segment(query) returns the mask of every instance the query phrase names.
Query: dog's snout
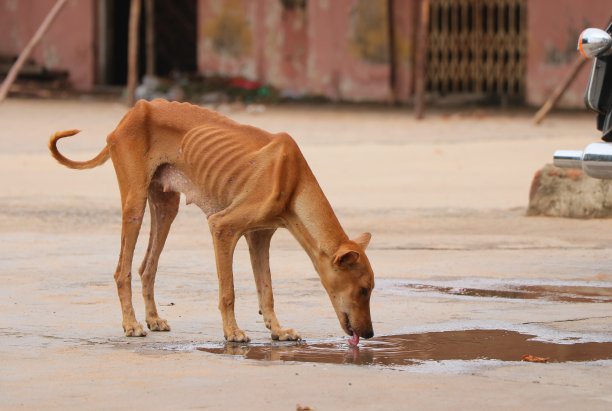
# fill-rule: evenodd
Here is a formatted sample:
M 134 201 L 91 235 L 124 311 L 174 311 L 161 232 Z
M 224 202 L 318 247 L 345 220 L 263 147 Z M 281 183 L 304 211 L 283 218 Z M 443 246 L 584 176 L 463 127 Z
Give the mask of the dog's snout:
M 372 329 L 369 330 L 364 332 L 362 336 L 362 338 L 367 339 L 372 338 L 374 335 L 374 333 Z

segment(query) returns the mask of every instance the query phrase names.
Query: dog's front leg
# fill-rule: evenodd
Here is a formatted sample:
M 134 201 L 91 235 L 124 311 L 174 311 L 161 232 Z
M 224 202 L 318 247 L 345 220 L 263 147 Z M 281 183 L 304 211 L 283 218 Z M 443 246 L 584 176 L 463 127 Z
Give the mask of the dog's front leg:
M 234 308 L 235 297 L 234 293 L 233 274 L 233 255 L 236 244 L 241 235 L 236 229 L 236 225 L 228 217 L 221 212 L 214 215 L 209 218 L 209 225 L 213 240 L 219 285 L 219 308 L 222 316 L 224 335 L 225 339 L 230 342 L 248 342 L 250 340 L 246 333 L 238 327 L 235 317 Z
M 274 229 L 249 232 L 245 235 L 249 248 L 250 256 L 258 294 L 260 312 L 263 316 L 265 325 L 271 332 L 271 338 L 275 340 L 288 341 L 300 340 L 300 336 L 294 329 L 281 327 L 274 311 L 274 306 L 270 267 L 269 262 L 269 251 L 271 239 L 275 231 Z

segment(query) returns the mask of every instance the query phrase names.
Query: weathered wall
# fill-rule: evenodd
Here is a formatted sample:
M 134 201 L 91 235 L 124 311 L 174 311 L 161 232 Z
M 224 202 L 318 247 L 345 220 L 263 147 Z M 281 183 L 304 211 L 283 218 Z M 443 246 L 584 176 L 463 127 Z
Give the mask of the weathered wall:
M 272 3 L 277 7 L 271 8 L 267 21 L 271 27 L 267 28 L 270 38 L 266 46 L 266 55 L 268 59 L 268 64 L 263 69 L 260 77 L 280 88 L 289 96 L 300 96 L 308 92 L 307 67 L 307 61 L 309 48 L 308 39 L 309 16 L 305 9 L 298 7 L 291 9 L 285 9 L 280 6 L 280 0 Z
M 343 0 L 339 1 L 319 0 L 310 2 L 308 11 L 310 23 L 308 27 L 308 90 L 314 94 L 320 94 L 336 99 L 359 101 L 391 101 L 389 42 L 387 4 L 387 0 Z M 409 101 L 412 91 L 412 66 L 415 8 L 416 0 L 395 0 L 394 7 L 396 66 L 396 97 L 402 101 Z
M 396 67 L 396 74 L 395 93 L 398 100 L 404 102 L 411 101 L 413 94 L 414 87 L 413 80 L 414 57 L 416 48 L 415 41 L 417 35 L 419 14 L 420 10 L 418 6 L 421 0 L 394 0 L 394 12 Z
M 526 91 L 526 100 L 529 105 L 541 105 L 556 86 L 566 77 L 570 70 L 571 63 L 578 55 L 576 49 L 578 37 L 581 31 L 589 26 L 605 28 L 608 22 L 606 19 L 612 18 L 612 2 L 608 0 L 557 0 L 553 1 L 529 0 L 527 12 L 528 26 L 528 37 Z M 584 107 L 583 98 L 591 63 L 584 67 L 579 76 L 565 94 L 558 105 L 575 108 Z
M 283 8 L 280 0 L 199 0 L 200 30 L 199 68 L 205 73 L 222 73 L 267 81 L 290 94 L 320 94 L 333 99 L 387 101 L 391 98 L 386 0 L 308 0 L 306 9 L 288 10 Z M 604 26 L 604 20 L 612 15 L 609 0 L 527 0 L 527 33 L 528 39 L 526 85 L 526 102 L 531 105 L 540 105 L 567 74 L 576 55 L 575 47 L 579 32 L 588 25 Z M 413 67 L 414 43 L 418 14 L 418 0 L 395 0 L 396 46 L 397 63 L 396 94 L 400 101 L 410 101 L 413 88 Z M 589 69 L 585 68 L 559 104 L 564 107 L 583 107 L 582 99 Z
M 386 0 L 355 0 L 333 1 L 320 0 L 311 2 L 308 9 L 310 25 L 308 35 L 309 39 L 308 74 L 309 88 L 313 93 L 328 96 L 334 99 L 386 101 L 390 99 L 388 38 Z
M 308 0 L 306 9 L 299 7 L 285 8 L 280 0 L 198 0 L 198 68 L 204 74 L 238 75 L 271 83 L 289 95 L 320 94 L 333 99 L 387 101 L 391 99 L 386 0 Z M 602 27 L 612 15 L 610 0 L 528 0 L 528 40 L 526 86 L 526 102 L 531 105 L 540 105 L 569 71 L 579 32 L 589 25 Z M 36 62 L 52 69 L 69 69 L 71 81 L 77 89 L 91 89 L 95 80 L 95 0 L 70 0 L 32 55 Z M 56 0 L 0 0 L 0 54 L 16 55 L 23 48 Z M 409 101 L 412 94 L 414 40 L 418 14 L 418 0 L 395 0 L 396 46 L 397 61 L 396 94 L 401 101 Z M 561 101 L 563 107 L 583 107 L 582 100 L 589 70 L 585 68 Z
M 239 0 L 200 0 L 198 6 L 198 67 L 204 74 L 222 73 L 226 75 L 243 75 L 252 79 L 256 77 L 257 73 L 256 50 L 255 43 L 258 39 L 255 32 L 256 20 L 256 9 L 262 6 L 259 1 Z
M 281 0 L 199 0 L 199 37 L 198 64 L 200 71 L 206 74 L 220 73 L 268 82 L 281 89 L 288 95 L 321 95 L 334 99 L 361 101 L 387 101 L 391 99 L 386 0 L 309 0 L 306 7 L 283 7 Z M 412 51 L 411 39 L 413 34 L 414 6 L 416 0 L 396 1 L 396 21 L 398 28 L 396 36 L 398 59 L 397 90 L 399 98 L 408 99 L 411 89 L 410 59 Z
M 32 59 L 50 69 L 64 69 L 69 70 L 71 83 L 78 89 L 90 89 L 94 83 L 94 0 L 69 0 L 31 55 Z M 0 0 L 0 54 L 9 55 L 18 55 L 37 29 L 56 0 Z

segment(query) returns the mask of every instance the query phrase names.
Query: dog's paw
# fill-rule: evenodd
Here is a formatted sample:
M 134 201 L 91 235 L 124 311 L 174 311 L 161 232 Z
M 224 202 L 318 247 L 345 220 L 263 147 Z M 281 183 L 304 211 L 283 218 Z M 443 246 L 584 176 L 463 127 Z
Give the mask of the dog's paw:
M 272 332 L 271 337 L 273 340 L 288 341 L 296 341 L 301 340 L 301 336 L 292 328 L 280 328 Z
M 135 323 L 128 324 L 123 326 L 125 332 L 125 336 L 128 337 L 143 337 L 147 335 L 147 333 L 142 326 L 142 325 L 137 322 L 133 322 Z
M 154 317 L 156 318 L 149 318 L 146 320 L 148 328 L 152 331 L 170 331 L 170 327 L 166 320 L 163 319 L 158 317 Z
M 225 339 L 229 342 L 249 342 L 250 338 L 247 336 L 245 332 L 239 329 L 235 329 L 225 333 Z

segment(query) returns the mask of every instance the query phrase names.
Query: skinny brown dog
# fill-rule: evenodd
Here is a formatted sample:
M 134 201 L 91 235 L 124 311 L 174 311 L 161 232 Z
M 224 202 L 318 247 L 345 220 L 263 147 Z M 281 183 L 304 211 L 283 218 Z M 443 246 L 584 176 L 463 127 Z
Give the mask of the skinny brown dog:
M 373 336 L 369 304 L 374 282 L 373 272 L 364 251 L 370 241 L 370 233 L 365 233 L 352 240 L 347 237 L 317 181 L 294 140 L 286 133 L 272 134 L 257 128 L 239 124 L 215 112 L 189 104 L 156 100 L 152 102 L 140 101 L 126 114 L 117 127 L 107 138 L 107 144 L 95 158 L 83 162 L 73 161 L 63 156 L 56 147 L 59 139 L 77 134 L 78 130 L 56 132 L 50 139 L 49 148 L 53 157 L 64 166 L 75 169 L 95 168 L 111 158 L 116 172 L 122 203 L 122 224 L 121 247 L 115 278 L 122 310 L 125 336 L 145 336 L 146 332 L 136 319 L 132 304 L 131 271 L 134 250 L 148 198 L 151 216 L 151 228 L 147 252 L 139 270 L 146 310 L 146 321 L 150 331 L 170 331 L 169 323 L 159 317 L 154 298 L 154 283 L 160 254 L 179 207 L 180 192 L 185 194 L 187 204 L 194 203 L 206 213 L 214 244 L 219 287 L 219 308 L 222 316 L 224 336 L 227 341 L 246 342 L 250 339 L 237 325 L 234 312 L 233 253 L 239 238 L 244 235 L 248 243 L 258 296 L 260 311 L 273 340 L 296 340 L 301 338 L 294 329 L 281 327 L 274 310 L 269 259 L 270 241 L 277 228 L 282 227 L 289 230 L 308 254 L 330 298 L 343 330 L 352 337 L 351 344 Z

